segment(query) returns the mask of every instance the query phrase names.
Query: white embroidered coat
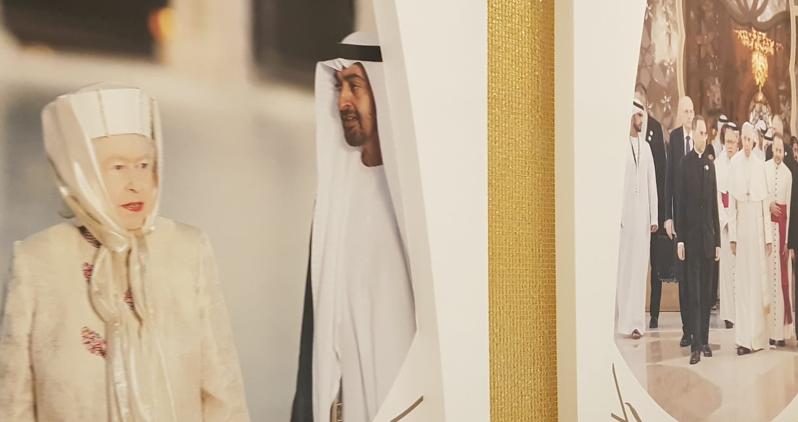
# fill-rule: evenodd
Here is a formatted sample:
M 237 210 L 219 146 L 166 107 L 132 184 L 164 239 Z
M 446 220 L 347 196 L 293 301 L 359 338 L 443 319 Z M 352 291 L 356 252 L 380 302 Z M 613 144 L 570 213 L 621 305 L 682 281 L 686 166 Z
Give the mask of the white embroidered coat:
M 0 421 L 19 422 L 99 422 L 107 420 L 106 377 L 104 324 L 92 308 L 87 289 L 98 244 L 91 234 L 70 224 L 60 224 L 14 244 L 12 276 L 7 284 L 0 319 Z M 158 311 L 158 321 L 178 420 L 197 422 L 249 422 L 238 357 L 231 333 L 227 310 L 217 278 L 215 262 L 208 238 L 197 229 L 162 218 L 156 222 L 156 229 L 147 239 L 150 255 L 149 300 Z M 133 304 L 129 292 L 125 299 L 133 312 Z

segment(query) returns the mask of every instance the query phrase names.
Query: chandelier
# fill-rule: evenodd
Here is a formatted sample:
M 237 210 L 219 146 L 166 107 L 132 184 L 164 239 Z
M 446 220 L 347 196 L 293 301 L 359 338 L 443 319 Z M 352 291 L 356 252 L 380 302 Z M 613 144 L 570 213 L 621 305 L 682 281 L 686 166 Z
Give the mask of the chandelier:
M 782 47 L 771 39 L 766 34 L 755 29 L 747 30 L 739 29 L 734 31 L 743 45 L 752 51 L 752 57 L 751 61 L 752 67 L 752 72 L 756 84 L 761 91 L 768 77 L 768 57 L 775 54 L 775 49 Z

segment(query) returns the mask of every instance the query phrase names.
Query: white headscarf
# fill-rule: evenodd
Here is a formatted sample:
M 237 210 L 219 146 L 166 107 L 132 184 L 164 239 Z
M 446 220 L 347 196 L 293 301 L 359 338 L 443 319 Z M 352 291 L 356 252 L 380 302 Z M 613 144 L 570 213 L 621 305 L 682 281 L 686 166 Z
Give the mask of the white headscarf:
M 89 86 L 72 93 L 60 96 L 44 108 L 42 115 L 45 149 L 55 173 L 60 196 L 75 217 L 101 243 L 94 264 L 89 294 L 95 312 L 104 321 L 108 348 L 106 357 L 109 422 L 178 422 L 158 331 L 158 310 L 152 308 L 148 286 L 148 258 L 146 236 L 153 231 L 160 201 L 162 181 L 162 137 L 157 101 L 134 86 L 107 83 Z M 153 141 L 156 151 L 156 196 L 153 208 L 140 233 L 135 234 L 119 226 L 112 217 L 113 207 L 108 195 L 92 144 L 93 139 L 122 134 L 140 134 Z M 133 294 L 135 313 L 124 303 L 124 294 L 128 286 Z

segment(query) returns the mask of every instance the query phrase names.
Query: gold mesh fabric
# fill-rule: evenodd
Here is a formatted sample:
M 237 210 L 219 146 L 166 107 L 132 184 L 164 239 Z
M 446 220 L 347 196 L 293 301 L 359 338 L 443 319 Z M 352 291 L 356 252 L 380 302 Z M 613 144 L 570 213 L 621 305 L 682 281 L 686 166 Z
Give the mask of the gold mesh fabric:
M 554 23 L 554 0 L 488 0 L 488 78 L 489 286 L 490 324 L 491 422 L 552 422 L 557 420 L 556 280 L 555 241 L 555 216 Z

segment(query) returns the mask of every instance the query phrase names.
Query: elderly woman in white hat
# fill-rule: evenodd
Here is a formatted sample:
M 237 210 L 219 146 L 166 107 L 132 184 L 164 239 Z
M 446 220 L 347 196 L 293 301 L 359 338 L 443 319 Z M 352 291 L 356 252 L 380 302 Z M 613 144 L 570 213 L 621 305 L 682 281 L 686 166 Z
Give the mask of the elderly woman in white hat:
M 82 421 L 135 422 L 249 422 L 237 353 L 233 344 L 226 307 L 217 278 L 214 256 L 207 238 L 200 230 L 157 216 L 162 184 L 162 147 L 157 102 L 135 87 L 101 83 L 55 99 L 42 110 L 45 150 L 53 168 L 60 193 L 73 221 L 55 226 L 14 244 L 13 268 L 0 317 L 0 421 L 29 422 Z

